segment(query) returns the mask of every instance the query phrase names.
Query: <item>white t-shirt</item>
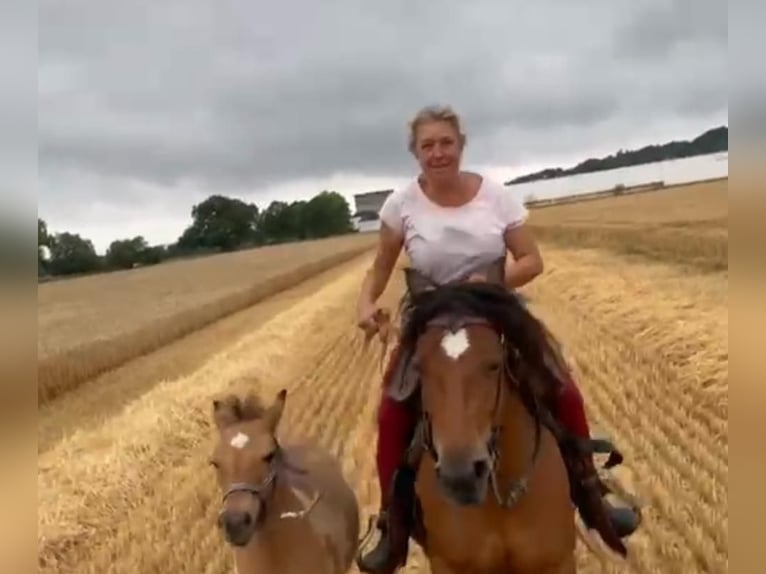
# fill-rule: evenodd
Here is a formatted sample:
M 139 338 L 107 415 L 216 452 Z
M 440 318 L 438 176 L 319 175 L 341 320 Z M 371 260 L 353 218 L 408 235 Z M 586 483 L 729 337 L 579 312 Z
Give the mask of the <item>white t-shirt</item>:
M 404 236 L 404 247 L 412 266 L 438 284 L 466 278 L 473 272 L 489 265 L 499 258 L 506 256 L 507 250 L 503 236 L 506 229 L 523 224 L 528 216 L 528 210 L 516 194 L 501 184 L 484 177 L 477 195 L 468 203 L 459 207 L 443 207 L 430 200 L 425 194 L 416 179 L 389 195 L 380 211 L 381 221 Z

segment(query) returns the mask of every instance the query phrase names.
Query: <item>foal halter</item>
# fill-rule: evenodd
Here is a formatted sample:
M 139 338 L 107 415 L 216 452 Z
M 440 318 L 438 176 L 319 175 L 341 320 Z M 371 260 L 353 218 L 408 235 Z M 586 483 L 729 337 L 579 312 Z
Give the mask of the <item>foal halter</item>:
M 487 446 L 491 461 L 489 478 L 495 498 L 500 506 L 507 509 L 511 509 L 527 491 L 528 487 L 529 477 L 539 454 L 541 443 L 541 425 L 537 416 L 533 416 L 535 423 L 535 435 L 533 451 L 528 462 L 526 471 L 508 485 L 505 497 L 501 495 L 497 477 L 497 468 L 500 457 L 499 442 L 503 427 L 499 419 L 502 413 L 503 400 L 505 388 L 504 379 L 511 383 L 516 391 L 519 392 L 519 384 L 513 376 L 507 358 L 507 347 L 505 337 L 500 333 L 500 341 L 503 353 L 503 364 L 497 375 L 490 436 Z M 491 323 L 482 317 L 475 316 L 463 317 L 457 317 L 453 315 L 443 315 L 428 322 L 427 327 L 445 327 L 453 331 L 471 325 L 479 325 L 492 328 Z M 421 408 L 421 439 L 424 446 L 434 460 L 439 460 L 433 441 L 433 433 L 430 415 L 425 408 Z
M 263 509 L 259 514 L 258 521 L 265 520 L 268 510 L 268 500 L 272 493 L 278 477 L 278 464 L 283 469 L 297 474 L 306 475 L 307 471 L 292 464 L 284 456 L 281 448 L 278 444 L 276 454 L 269 466 L 269 471 L 262 481 L 256 484 L 248 482 L 236 482 L 229 485 L 222 496 L 222 504 L 226 501 L 228 497 L 237 492 L 246 492 L 258 499 Z M 280 518 L 299 518 L 310 512 L 321 498 L 321 494 L 317 492 L 302 511 L 286 511 Z M 222 509 L 218 515 L 226 511 Z
M 273 489 L 276 479 L 277 474 L 274 460 L 269 467 L 269 471 L 262 481 L 256 484 L 248 482 L 235 482 L 229 485 L 222 496 L 222 504 L 225 504 L 228 497 L 237 492 L 245 492 L 250 494 L 257 498 L 263 509 L 259 514 L 258 519 L 259 522 L 265 519 L 268 506 L 267 501 Z M 225 512 L 225 507 L 219 511 L 219 516 Z

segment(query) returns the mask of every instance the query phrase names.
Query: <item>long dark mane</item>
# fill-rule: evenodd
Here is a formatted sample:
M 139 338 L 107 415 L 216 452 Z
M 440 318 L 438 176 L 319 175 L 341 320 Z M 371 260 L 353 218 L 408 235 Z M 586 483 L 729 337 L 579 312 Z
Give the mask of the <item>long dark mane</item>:
M 561 381 L 555 370 L 558 356 L 548 332 L 540 321 L 524 307 L 517 295 L 502 285 L 487 283 L 460 283 L 436 287 L 409 295 L 407 319 L 402 326 L 401 340 L 404 348 L 413 349 L 419 337 L 426 329 L 430 321 L 441 315 L 468 316 L 477 316 L 487 320 L 504 340 L 507 367 L 517 383 L 527 406 L 536 411 L 538 400 L 548 398 L 558 389 Z

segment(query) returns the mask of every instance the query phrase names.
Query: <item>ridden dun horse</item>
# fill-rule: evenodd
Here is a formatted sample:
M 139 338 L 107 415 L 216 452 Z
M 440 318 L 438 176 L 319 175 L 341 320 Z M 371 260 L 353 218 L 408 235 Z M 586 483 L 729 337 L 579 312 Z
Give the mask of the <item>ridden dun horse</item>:
M 575 572 L 576 520 L 565 463 L 555 437 L 543 423 L 541 404 L 544 389 L 555 383 L 550 335 L 499 278 L 486 282 L 431 287 L 413 270 L 407 269 L 407 282 L 411 303 L 401 336 L 402 349 L 410 349 L 411 365 L 419 375 L 421 421 L 414 447 L 421 447 L 415 489 L 418 518 L 412 537 L 424 548 L 433 574 L 570 574 Z
M 215 468 L 223 497 L 218 523 L 225 539 L 232 549 L 238 574 L 268 573 L 273 574 L 342 574 L 348 571 L 353 561 L 359 532 L 359 510 L 357 500 L 337 461 L 325 449 L 305 443 L 282 445 L 276 437 L 276 430 L 284 408 L 287 391 L 281 390 L 272 405 L 265 407 L 252 392 L 241 399 L 233 394 L 213 402 L 213 418 L 218 435 L 210 461 Z

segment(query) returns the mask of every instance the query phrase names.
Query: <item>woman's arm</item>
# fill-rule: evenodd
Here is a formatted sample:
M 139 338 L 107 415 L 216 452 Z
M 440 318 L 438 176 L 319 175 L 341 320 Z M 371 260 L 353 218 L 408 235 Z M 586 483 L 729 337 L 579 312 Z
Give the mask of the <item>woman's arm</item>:
M 506 230 L 504 237 L 507 249 L 512 253 L 514 259 L 508 258 L 506 264 L 505 283 L 508 288 L 515 289 L 528 283 L 543 272 L 544 266 L 537 242 L 529 226 L 523 224 Z
M 403 244 L 402 236 L 385 224 L 381 222 L 376 256 L 371 266 L 366 273 L 358 299 L 358 308 L 361 313 L 375 304 L 384 291 L 390 278 L 395 264 L 400 254 Z

